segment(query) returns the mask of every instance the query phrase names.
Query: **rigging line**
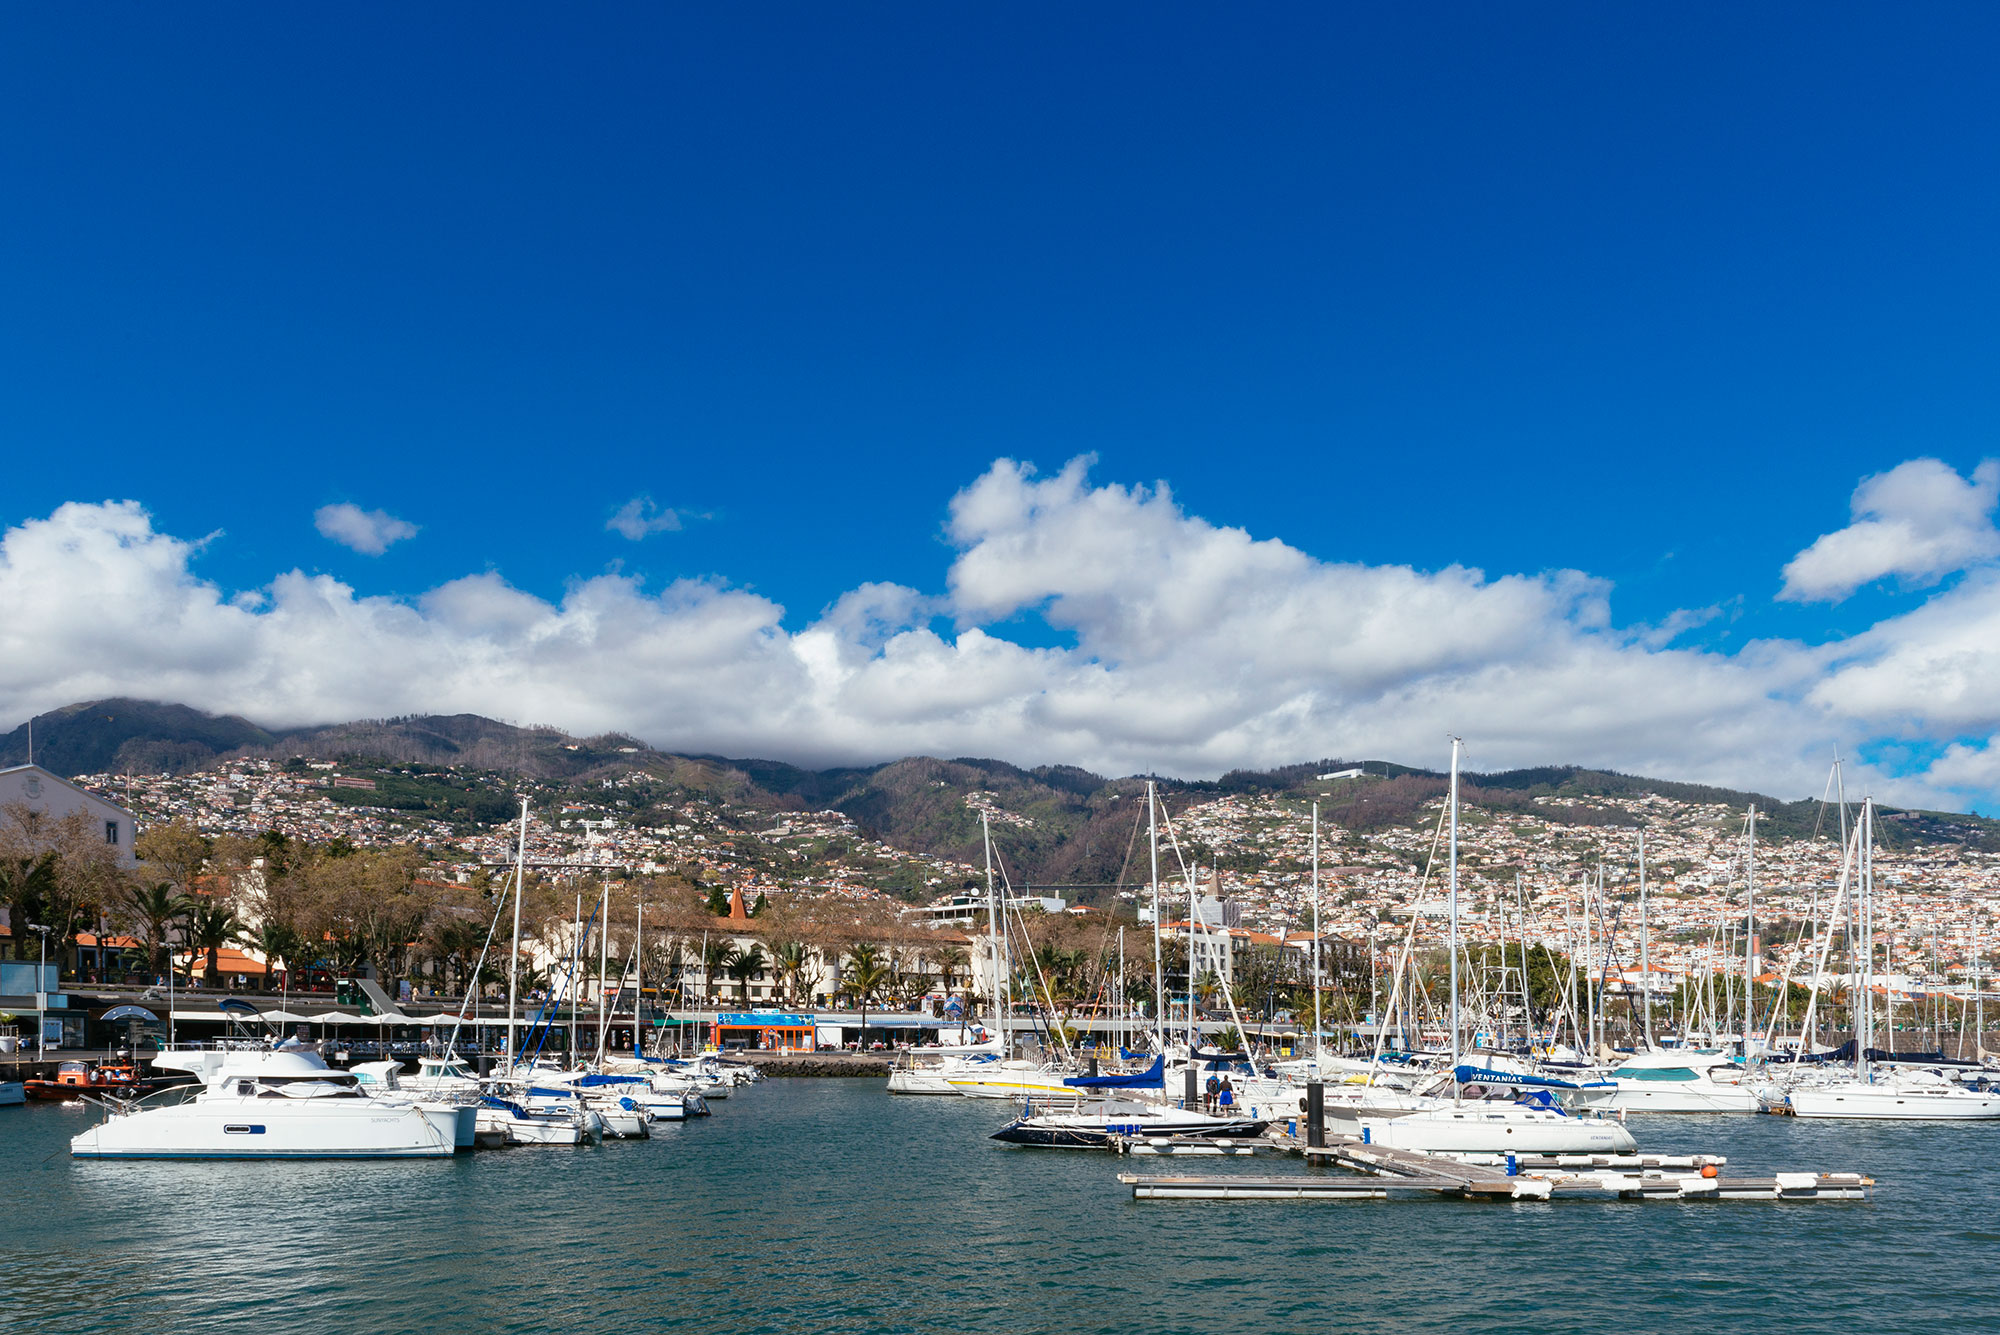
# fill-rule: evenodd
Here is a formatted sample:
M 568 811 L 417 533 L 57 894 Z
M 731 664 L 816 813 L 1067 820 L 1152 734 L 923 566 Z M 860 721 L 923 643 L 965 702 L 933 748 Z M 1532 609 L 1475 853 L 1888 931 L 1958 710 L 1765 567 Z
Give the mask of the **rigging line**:
M 515 878 L 510 867 L 508 877 L 504 879 L 491 924 L 473 973 L 472 982 L 474 1009 L 477 1010 L 481 973 Z M 448 1055 L 455 1052 L 459 1030 L 462 1025 L 464 1007 L 461 1002 L 459 1012 L 447 1041 L 445 1050 Z M 511 1033 L 508 1040 L 511 1047 Z
M 1367 1083 L 1372 1085 L 1382 1057 L 1388 1019 L 1400 1013 L 1400 989 L 1404 970 L 1411 958 L 1422 899 L 1435 870 L 1438 846 L 1442 840 L 1449 806 L 1448 802 L 1442 805 L 1418 891 L 1411 903 L 1411 920 L 1402 951 L 1392 975 L 1392 984 L 1389 1001 L 1382 1018 L 1377 1024 L 1377 1034 Z
M 1017 902 L 1014 915 L 1018 923 L 1025 956 L 1034 967 L 1046 1007 L 1046 1015 L 1040 1027 L 1045 1034 L 1052 1038 L 1065 1060 L 1071 1059 L 1070 1049 L 1057 1027 L 1049 1022 L 1055 1018 L 1056 1005 L 1029 932 L 1023 912 Z M 1006 899 L 1012 896 L 1012 888 L 1003 855 L 997 847 L 992 850 L 1000 872 L 1003 891 L 1003 922 L 1006 922 L 1005 911 Z M 1014 924 L 1008 923 L 1006 928 L 1011 943 Z

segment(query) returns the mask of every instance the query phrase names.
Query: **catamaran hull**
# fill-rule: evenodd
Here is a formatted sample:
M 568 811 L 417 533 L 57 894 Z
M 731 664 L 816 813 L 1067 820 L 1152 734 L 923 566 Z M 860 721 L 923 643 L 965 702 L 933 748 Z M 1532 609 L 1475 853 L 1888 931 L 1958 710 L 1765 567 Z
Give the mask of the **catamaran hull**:
M 277 1106 L 214 1108 L 195 1103 L 114 1116 L 72 1138 L 72 1157 L 111 1159 L 195 1159 L 422 1158 L 450 1157 L 457 1151 L 457 1116 L 453 1110 L 430 1111 L 410 1106 L 387 1106 L 372 1102 L 351 1112 Z

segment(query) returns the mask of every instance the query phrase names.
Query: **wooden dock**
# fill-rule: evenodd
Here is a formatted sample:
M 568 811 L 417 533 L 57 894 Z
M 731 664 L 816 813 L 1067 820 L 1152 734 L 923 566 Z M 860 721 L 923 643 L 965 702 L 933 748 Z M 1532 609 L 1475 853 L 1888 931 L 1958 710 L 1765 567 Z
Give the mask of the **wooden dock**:
M 1516 1161 L 1516 1170 L 1350 1140 L 1341 1140 L 1303 1152 L 1356 1171 L 1357 1176 L 1306 1174 L 1275 1176 L 1152 1177 L 1122 1173 L 1119 1180 L 1131 1186 L 1134 1199 L 1305 1200 L 1445 1198 L 1504 1200 L 1744 1200 L 1785 1201 L 1868 1200 L 1875 1181 L 1861 1174 L 1779 1173 L 1761 1176 L 1723 1177 L 1721 1156 L 1530 1156 Z

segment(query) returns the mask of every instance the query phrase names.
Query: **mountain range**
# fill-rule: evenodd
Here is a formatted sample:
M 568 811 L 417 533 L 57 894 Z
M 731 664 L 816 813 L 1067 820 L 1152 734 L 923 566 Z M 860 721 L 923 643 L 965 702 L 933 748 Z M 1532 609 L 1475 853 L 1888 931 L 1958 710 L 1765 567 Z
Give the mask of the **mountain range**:
M 621 733 L 579 738 L 552 727 L 520 727 L 475 715 L 416 716 L 299 728 L 267 728 L 235 715 L 216 716 L 179 704 L 117 698 L 70 705 L 33 719 L 34 760 L 58 774 L 189 772 L 233 756 L 468 768 L 560 784 L 644 770 L 678 790 L 771 812 L 839 809 L 866 832 L 896 847 L 977 861 L 982 847 L 978 813 L 966 798 L 991 806 L 1006 826 L 1006 846 L 1019 874 L 1039 883 L 1115 884 L 1145 859 L 1143 777 L 1109 778 L 1067 765 L 1026 768 L 992 759 L 911 757 L 879 765 L 811 770 L 777 761 L 662 752 Z M 1608 800 L 1652 793 L 1680 801 L 1759 806 L 1767 838 L 1810 834 L 1823 817 L 1816 797 L 1789 802 L 1761 794 L 1562 765 L 1464 776 L 1466 802 L 1490 810 L 1532 810 L 1542 818 L 1579 825 L 1632 825 L 1633 816 Z M 1157 780 L 1171 808 L 1230 792 L 1320 801 L 1336 837 L 1415 822 L 1446 786 L 1445 775 L 1389 762 L 1325 759 L 1266 771 L 1235 771 L 1211 781 Z M 2000 823 L 1973 815 L 1884 809 L 1887 840 L 2000 849 Z M 27 760 L 29 724 L 0 738 L 0 766 Z

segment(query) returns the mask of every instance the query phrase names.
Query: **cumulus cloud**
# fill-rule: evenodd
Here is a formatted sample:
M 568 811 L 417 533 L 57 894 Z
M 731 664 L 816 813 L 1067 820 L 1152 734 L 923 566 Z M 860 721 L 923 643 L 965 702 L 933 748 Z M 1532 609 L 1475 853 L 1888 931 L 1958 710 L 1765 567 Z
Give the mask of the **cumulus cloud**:
M 606 521 L 605 529 L 633 541 L 639 541 L 654 533 L 680 531 L 684 526 L 684 516 L 682 512 L 657 506 L 650 496 L 642 494 L 625 503 Z
M 365 555 L 381 555 L 394 543 L 417 535 L 418 527 L 381 510 L 364 511 L 354 504 L 344 502 L 325 506 L 315 512 L 315 525 L 321 535 Z
M 1852 524 L 1820 537 L 1784 567 L 1780 598 L 1795 601 L 1840 601 L 1870 582 L 1894 576 L 1917 588 L 1934 584 L 1944 577 L 2000 556 L 2000 534 L 1991 517 L 2000 496 L 2000 461 L 1984 461 L 1967 480 L 1938 459 L 1919 458 L 1863 480 L 1852 495 Z
M 664 747 L 827 763 L 871 762 L 913 753 L 992 755 L 1024 763 L 1070 762 L 1117 774 L 1151 770 L 1194 776 L 1329 756 L 1441 759 L 1450 731 L 1468 736 L 1479 768 L 1569 761 L 1793 793 L 1818 792 L 1833 741 L 1920 737 L 1956 746 L 1927 772 L 1851 777 L 1896 800 L 1936 802 L 1993 790 L 1989 748 L 1962 742 L 2000 732 L 1999 576 L 1976 573 L 1915 611 L 1826 646 L 1761 641 L 1730 653 L 1670 646 L 1683 617 L 1652 627 L 1615 626 L 1606 582 L 1577 570 L 1495 575 L 1457 565 L 1435 570 L 1322 561 L 1288 544 L 1190 514 L 1166 487 L 1094 482 L 1084 459 L 1048 475 L 1003 459 L 950 500 L 946 533 L 956 552 L 938 594 L 891 583 L 861 584 L 800 625 L 769 599 L 714 581 L 686 580 L 655 590 L 622 573 L 578 580 L 552 601 L 486 572 L 453 580 L 412 599 L 373 596 L 329 577 L 289 570 L 259 589 L 231 595 L 196 574 L 197 546 L 158 529 L 137 503 L 71 504 L 5 532 L 0 550 L 0 718 L 112 693 L 168 698 L 282 725 L 415 712 L 471 712 L 556 723 L 579 731 L 628 730 Z M 1009 639 L 1007 625 L 1038 617 L 1071 641 L 1053 648 Z

